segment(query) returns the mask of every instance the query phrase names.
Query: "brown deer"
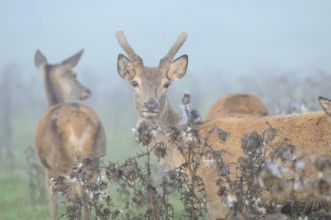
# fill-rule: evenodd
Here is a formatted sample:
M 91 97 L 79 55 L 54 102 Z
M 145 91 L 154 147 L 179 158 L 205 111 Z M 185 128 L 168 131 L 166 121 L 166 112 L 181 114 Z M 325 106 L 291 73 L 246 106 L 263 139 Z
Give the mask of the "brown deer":
M 320 96 L 319 101 L 325 111 L 314 112 L 284 116 L 247 117 L 237 118 L 239 117 L 223 117 L 203 123 L 198 126 L 201 133 L 206 133 L 209 128 L 216 125 L 230 133 L 229 137 L 225 142 L 220 143 L 214 134 L 209 140 L 215 149 L 224 149 L 227 153 L 224 158 L 226 163 L 235 163 L 243 154 L 241 147 L 241 138 L 247 133 L 254 130 L 261 134 L 271 126 L 277 129 L 278 133 L 297 146 L 297 158 L 302 159 L 305 165 L 305 173 L 308 180 L 315 175 L 313 166 L 310 165 L 311 156 L 331 156 L 331 128 L 331 101 Z M 217 188 L 211 184 L 216 180 L 215 171 L 202 167 L 202 172 L 209 177 L 205 179 L 211 183 L 209 198 L 210 205 L 214 207 L 212 215 L 212 219 L 220 217 L 224 217 L 227 209 L 224 205 L 220 205 L 217 194 Z M 319 203 L 318 198 L 314 197 L 312 192 L 304 188 L 298 188 L 296 191 L 298 196 L 296 200 L 305 205 L 305 209 L 309 209 L 310 205 Z M 279 138 L 273 142 L 272 146 L 279 146 L 285 139 Z M 290 203 L 290 196 L 282 198 L 283 203 Z M 222 207 L 223 213 L 215 212 L 216 207 Z M 232 169 L 232 173 L 236 172 Z
M 264 116 L 268 115 L 268 110 L 264 105 L 260 98 L 252 94 L 240 93 L 235 93 L 228 95 L 224 96 L 219 99 L 214 103 L 213 103 L 208 112 L 205 120 L 207 120 L 219 117 L 225 117 L 231 115 L 245 115 Z
M 42 72 L 44 86 L 48 103 L 48 109 L 41 118 L 37 126 L 35 137 L 36 150 L 40 160 L 45 170 L 45 178 L 49 196 L 49 208 L 51 219 L 55 220 L 57 214 L 56 199 L 56 195 L 51 192 L 51 179 L 58 176 L 69 176 L 74 166 L 88 156 L 93 156 L 98 158 L 106 154 L 106 140 L 103 127 L 95 111 L 86 105 L 78 103 L 67 103 L 66 100 L 70 99 L 83 100 L 89 97 L 91 94 L 90 90 L 81 84 L 76 77 L 76 73 L 72 70 L 80 60 L 83 50 L 57 64 L 49 64 L 45 56 L 38 50 L 35 52 L 35 65 Z M 83 185 L 75 184 L 72 193 L 77 195 L 82 199 L 85 212 L 85 219 L 89 219 L 90 212 L 89 205 L 89 196 L 86 192 Z
M 171 125 L 179 122 L 180 118 L 176 112 L 170 106 L 167 95 L 167 90 L 173 80 L 179 79 L 186 74 L 188 63 L 188 56 L 184 55 L 174 60 L 173 59 L 175 55 L 186 39 L 187 35 L 186 33 L 182 32 L 175 43 L 170 49 L 168 54 L 160 60 L 159 66 L 155 67 L 145 67 L 142 58 L 137 55 L 126 40 L 122 31 L 118 31 L 116 34 L 117 39 L 124 51 L 128 54 L 129 58 L 122 54 L 118 56 L 117 68 L 120 76 L 128 81 L 133 87 L 135 96 L 135 100 L 138 116 L 138 124 L 144 120 L 150 124 L 155 124 L 159 123 L 165 125 Z
M 226 163 L 230 164 L 236 163 L 239 157 L 243 156 L 241 145 L 241 138 L 248 132 L 255 130 L 261 134 L 270 126 L 277 128 L 279 133 L 286 137 L 294 144 L 298 146 L 298 156 L 308 163 L 311 155 L 327 155 L 331 156 L 331 152 L 330 148 L 331 144 L 331 111 L 331 102 L 321 98 L 321 104 L 325 111 L 283 116 L 249 117 L 223 117 L 211 120 L 197 125 L 200 135 L 204 136 L 208 134 L 210 128 L 217 126 L 230 133 L 229 137 L 221 143 L 214 133 L 210 138 L 209 141 L 214 148 L 225 150 L 224 159 Z M 167 96 L 167 89 L 172 81 L 180 78 L 184 76 L 186 72 L 189 58 L 185 55 L 173 60 L 176 53 L 182 45 L 185 40 L 187 35 L 182 32 L 173 46 L 165 57 L 161 59 L 159 66 L 155 67 L 144 67 L 142 59 L 134 52 L 124 36 L 123 32 L 119 31 L 116 36 L 123 50 L 128 54 L 129 58 L 121 54 L 118 57 L 118 72 L 120 76 L 130 82 L 134 89 L 135 102 L 138 115 L 138 125 L 144 122 L 154 126 L 162 126 L 166 127 L 180 123 L 180 116 L 173 110 L 168 101 Z M 218 177 L 215 166 L 206 166 L 202 163 L 197 174 L 202 177 L 206 190 L 207 208 L 210 219 L 227 218 L 229 207 L 223 202 L 218 194 L 219 188 L 216 183 Z M 169 162 L 170 166 L 177 167 L 185 162 L 176 146 L 170 146 L 173 153 L 166 158 Z M 298 200 L 303 201 L 307 199 L 313 199 L 310 192 L 302 188 L 298 195 Z M 308 178 L 312 176 L 313 172 L 311 167 L 305 167 Z M 232 177 L 234 177 L 235 171 L 231 169 Z M 287 202 L 288 198 L 284 198 L 284 202 Z

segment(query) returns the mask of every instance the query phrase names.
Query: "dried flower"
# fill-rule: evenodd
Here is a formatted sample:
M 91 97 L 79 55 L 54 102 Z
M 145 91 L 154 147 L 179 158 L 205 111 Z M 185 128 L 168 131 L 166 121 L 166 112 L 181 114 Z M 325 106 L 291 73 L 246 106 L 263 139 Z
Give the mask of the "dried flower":
M 142 192 L 140 191 L 136 192 L 135 192 L 133 199 L 132 197 L 132 203 L 133 201 L 134 205 L 142 207 L 140 206 L 143 206 L 145 203 L 145 198 Z
M 183 105 L 187 105 L 190 104 L 190 94 L 186 93 L 185 92 L 182 98 L 182 103 Z
M 166 156 L 167 150 L 167 149 L 164 143 L 162 142 L 160 143 L 158 143 L 155 147 L 153 151 L 154 155 L 158 158 L 158 160 L 162 159 Z

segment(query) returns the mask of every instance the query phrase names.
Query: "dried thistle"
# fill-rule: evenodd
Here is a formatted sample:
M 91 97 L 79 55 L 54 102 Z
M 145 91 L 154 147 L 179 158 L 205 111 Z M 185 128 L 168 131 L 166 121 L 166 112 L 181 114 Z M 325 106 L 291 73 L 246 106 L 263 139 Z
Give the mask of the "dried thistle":
M 320 156 L 318 157 L 312 157 L 311 161 L 314 166 L 315 169 L 319 172 L 323 173 L 324 172 L 328 172 L 326 171 L 331 170 L 331 158 L 328 156 Z
M 170 143 L 175 143 L 179 141 L 181 141 L 181 139 L 182 129 L 178 126 L 171 126 L 166 130 L 165 135 L 168 140 L 170 140 L 169 144 Z
M 155 156 L 156 156 L 158 160 L 162 159 L 166 156 L 167 152 L 167 149 L 164 143 L 162 142 L 158 143 L 157 144 L 154 148 L 153 152 Z
M 109 163 L 109 164 L 106 170 L 106 174 L 108 178 L 108 179 L 112 180 L 117 181 L 122 178 L 123 174 L 123 172 L 122 168 L 119 167 L 112 163 Z
M 279 157 L 283 162 L 286 161 L 292 161 L 296 159 L 297 148 L 296 145 L 293 144 L 289 142 L 289 140 L 285 138 L 285 140 L 276 148 L 270 153 L 271 160 L 277 160 Z
M 249 133 L 241 138 L 241 147 L 245 155 L 256 158 L 261 156 L 262 155 L 263 137 L 256 132 L 257 131 L 253 131 Z
M 264 131 L 263 134 L 263 139 L 265 144 L 270 144 L 275 138 L 278 133 L 278 129 L 277 129 L 273 127 L 266 121 L 266 122 L 269 126 L 269 128 Z
M 141 206 L 145 205 L 146 201 L 145 203 L 146 199 L 142 191 L 138 191 L 136 192 L 135 192 L 133 197 L 132 199 L 132 203 L 133 201 L 134 205 L 138 206 L 142 207 Z
M 193 121 L 193 123 L 197 123 L 201 122 L 201 117 L 199 111 L 196 109 L 192 109 L 190 112 L 191 117 Z
M 152 132 L 153 130 L 150 125 L 143 121 L 143 122 L 140 123 L 135 130 L 136 140 L 138 143 L 142 143 L 144 146 L 148 146 L 151 142 L 153 140 L 154 136 Z
M 222 129 L 218 128 L 217 131 L 218 136 L 219 140 L 223 141 L 224 143 L 230 135 L 230 133 Z
M 285 179 L 282 172 L 280 167 L 277 164 L 270 162 L 266 164 L 265 164 L 258 176 L 259 180 L 258 178 L 259 183 L 262 187 L 266 187 L 267 190 L 276 191 L 274 192 L 279 192 L 283 190 L 285 185 Z
M 51 179 L 51 193 L 62 192 L 60 193 L 67 194 L 69 191 L 69 187 L 68 178 L 67 178 L 64 176 L 58 176 L 56 177 Z
M 177 188 L 177 183 L 178 185 L 177 179 L 177 175 L 178 177 L 177 171 L 173 170 L 170 170 L 166 172 L 164 176 L 163 174 L 162 180 L 162 184 L 161 185 L 163 188 L 163 193 L 166 195 L 168 195 L 175 191 Z
M 182 98 L 182 104 L 185 105 L 191 104 L 189 103 L 191 102 L 190 99 L 191 99 L 190 94 L 186 93 L 185 92 Z

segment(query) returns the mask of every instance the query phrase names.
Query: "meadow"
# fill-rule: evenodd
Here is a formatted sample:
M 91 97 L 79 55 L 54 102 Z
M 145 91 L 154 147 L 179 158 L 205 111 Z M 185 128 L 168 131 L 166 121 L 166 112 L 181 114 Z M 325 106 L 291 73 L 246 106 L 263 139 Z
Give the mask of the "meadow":
M 38 159 L 34 152 L 34 137 L 35 127 L 45 107 L 44 98 L 35 88 L 31 89 L 31 81 L 21 83 L 18 90 L 14 88 L 8 88 L 0 94 L 2 104 L 0 109 L 2 124 L 7 126 L 0 129 L 0 184 L 1 192 L 0 201 L 1 219 L 7 220 L 18 219 L 32 219 L 39 220 L 48 218 L 47 196 L 44 184 L 43 172 Z M 331 98 L 329 83 L 331 79 L 331 73 L 319 72 L 312 72 L 311 75 L 303 76 L 290 73 L 284 73 L 280 76 L 261 74 L 252 78 L 247 73 L 247 77 L 241 77 L 232 82 L 225 82 L 221 80 L 215 80 L 210 83 L 210 88 L 207 92 L 204 85 L 199 85 L 187 76 L 182 84 L 172 85 L 170 97 L 175 109 L 179 110 L 179 100 L 183 93 L 183 86 L 186 91 L 190 91 L 192 98 L 192 106 L 198 109 L 203 118 L 212 102 L 221 96 L 233 92 L 246 92 L 258 95 L 268 107 L 270 114 L 288 114 L 319 110 L 321 109 L 316 98 L 321 95 Z M 136 118 L 132 95 L 130 86 L 121 86 L 124 88 L 118 88 L 99 90 L 88 103 L 97 111 L 105 128 L 107 139 L 107 154 L 105 158 L 106 163 L 122 164 L 126 160 L 146 151 L 142 145 L 136 142 L 131 129 L 135 127 Z M 113 210 L 120 209 L 126 212 L 125 206 L 132 201 L 123 201 L 123 193 L 118 192 L 119 184 L 114 181 L 109 181 L 107 186 L 109 194 L 114 205 Z M 183 203 L 179 201 L 180 195 L 175 193 L 169 200 L 174 208 L 175 219 L 184 219 Z M 161 172 L 155 165 L 156 161 L 152 159 L 152 172 L 155 177 L 154 183 L 156 185 Z M 14 85 L 14 79 L 6 78 L 6 72 L 2 72 L 2 84 Z M 133 208 L 137 211 L 131 213 L 131 217 L 135 215 L 140 216 L 147 207 Z M 21 99 L 16 99 L 18 92 L 29 94 L 29 98 Z M 138 163 L 145 167 L 146 158 Z M 118 218 L 126 219 L 125 214 L 121 214 Z M 64 212 L 64 206 L 60 204 L 62 212 Z M 38 88 L 42 85 L 33 85 Z M 7 103 L 5 108 L 3 103 Z

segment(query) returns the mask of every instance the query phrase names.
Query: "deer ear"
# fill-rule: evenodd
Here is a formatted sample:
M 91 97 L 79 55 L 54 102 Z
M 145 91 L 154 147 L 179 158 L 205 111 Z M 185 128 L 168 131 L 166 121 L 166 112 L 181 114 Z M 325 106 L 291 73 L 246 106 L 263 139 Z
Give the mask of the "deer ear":
M 132 64 L 131 60 L 124 55 L 123 54 L 119 54 L 117 62 L 117 69 L 119 76 L 127 80 L 129 80 L 133 78 L 135 74 L 134 69 L 133 62 Z
M 47 64 L 47 60 L 45 56 L 42 54 L 40 50 L 37 50 L 35 54 L 34 63 L 35 61 L 35 65 L 38 69 L 39 68 L 43 65 Z
M 320 104 L 327 115 L 331 116 L 331 100 L 328 99 L 323 97 L 319 97 L 319 100 Z
M 167 73 L 167 77 L 172 80 L 180 79 L 181 78 L 186 74 L 188 65 L 188 56 L 186 55 L 182 55 L 184 56 L 181 56 L 170 63 L 170 67 L 168 72 Z
M 65 66 L 63 67 L 70 69 L 75 67 L 79 61 L 84 51 L 84 49 L 81 49 L 80 51 L 68 58 L 63 61 L 62 60 L 62 64 Z

